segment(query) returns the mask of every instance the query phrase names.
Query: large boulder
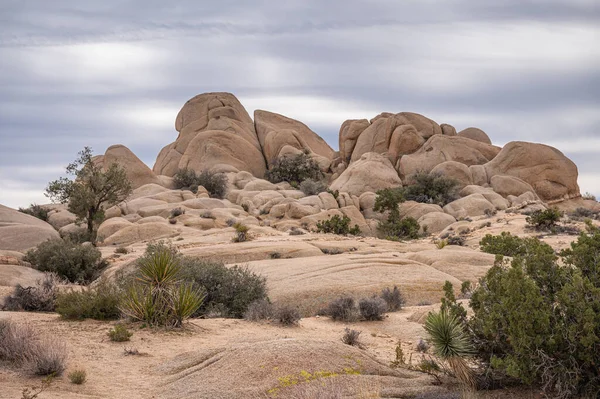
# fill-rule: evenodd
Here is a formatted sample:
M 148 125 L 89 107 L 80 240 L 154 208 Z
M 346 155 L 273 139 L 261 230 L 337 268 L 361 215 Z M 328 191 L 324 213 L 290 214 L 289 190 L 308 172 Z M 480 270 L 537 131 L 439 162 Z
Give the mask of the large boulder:
M 435 135 L 428 140 L 418 151 L 412 154 L 403 156 L 400 160 L 398 170 L 402 178 L 408 177 L 418 172 L 424 172 L 428 173 L 441 163 L 449 161 L 454 161 L 468 166 L 473 165 L 482 165 L 487 163 L 491 160 L 500 152 L 501 148 L 469 139 L 464 137 L 456 136 Z
M 516 177 L 531 185 L 540 199 L 547 202 L 558 201 L 580 196 L 577 180 L 578 175 L 577 166 L 560 151 L 547 145 L 517 141 L 506 144 L 498 155 L 492 160 L 484 165 L 489 179 L 496 175 L 507 175 Z
M 23 252 L 38 245 L 43 242 L 49 239 L 60 238 L 59 233 L 49 224 L 35 217 L 26 214 L 0 204 L 0 250 L 7 250 Z
M 386 157 L 377 153 L 372 152 L 364 154 L 358 161 L 354 162 L 331 184 L 330 189 L 333 191 L 346 192 L 352 195 L 359 196 L 363 193 L 368 192 L 375 192 L 381 189 L 401 186 L 402 182 L 389 159 Z
M 111 145 L 106 151 L 103 158 L 103 165 L 106 170 L 111 164 L 115 163 L 123 167 L 126 173 L 127 177 L 131 183 L 133 190 L 147 184 L 160 184 L 161 182 L 151 169 L 145 164 L 129 149 L 123 145 Z
M 399 157 L 405 154 L 409 154 L 417 151 L 432 135 L 441 135 L 442 131 L 439 125 L 431 119 L 419 114 L 406 112 L 395 114 L 383 113 L 371 120 L 371 124 L 363 131 L 359 134 L 354 145 L 351 156 L 351 162 L 358 161 L 365 153 L 372 152 L 388 155 L 394 165 Z M 351 141 L 348 146 L 344 143 L 343 147 L 346 151 L 342 156 L 348 156 L 346 148 L 352 146 Z
M 154 173 L 169 176 L 173 176 L 178 169 L 189 168 L 198 171 L 209 169 L 218 172 L 247 171 L 258 177 L 262 177 L 266 169 L 266 165 L 252 119 L 235 96 L 229 93 L 206 93 L 194 97 L 185 104 L 177 116 L 175 126 L 179 134 L 177 140 L 162 149 L 158 156 L 153 169 Z
M 472 194 L 465 197 L 461 198 L 446 205 L 442 210 L 457 219 L 473 216 L 481 216 L 486 214 L 486 212 L 493 212 L 496 208 L 490 201 L 486 199 L 484 195 L 480 194 Z
M 256 132 L 264 154 L 268 164 L 272 164 L 278 158 L 290 152 L 291 148 L 295 149 L 301 152 L 306 151 L 310 153 L 316 158 L 325 158 L 320 163 L 325 160 L 331 161 L 333 157 L 334 151 L 323 139 L 304 124 L 298 121 L 279 114 L 261 110 L 255 110 L 254 115 Z
M 436 166 L 431 170 L 430 174 L 435 175 L 440 175 L 450 179 L 454 180 L 458 183 L 456 187 L 462 188 L 469 185 L 473 184 L 473 178 L 472 173 L 468 166 L 462 163 L 454 161 L 446 161 Z
M 499 194 L 505 197 L 512 196 L 518 197 L 524 193 L 529 192 L 533 192 L 535 191 L 531 185 L 524 181 L 514 176 L 500 175 L 496 175 L 491 177 L 490 184 L 494 191 Z
M 357 139 L 364 130 L 368 128 L 370 124 L 367 119 L 363 119 L 359 120 L 346 120 L 340 128 L 339 135 L 339 150 L 342 161 L 349 164 Z
M 482 130 L 478 128 L 473 127 L 469 127 L 459 132 L 458 136 L 467 138 L 487 144 L 492 144 L 492 143 L 488 135 Z

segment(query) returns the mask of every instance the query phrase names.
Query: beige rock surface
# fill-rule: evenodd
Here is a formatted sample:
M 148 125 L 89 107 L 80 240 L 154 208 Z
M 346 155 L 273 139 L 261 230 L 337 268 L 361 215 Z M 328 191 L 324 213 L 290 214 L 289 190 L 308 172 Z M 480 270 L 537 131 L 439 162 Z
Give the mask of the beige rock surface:
M 554 201 L 575 198 L 580 195 L 577 180 L 578 173 L 576 165 L 561 152 L 555 148 L 541 144 L 518 142 L 507 143 L 498 156 L 485 165 L 488 177 L 492 178 L 496 175 L 507 175 L 514 176 L 524 181 L 532 186 L 538 196 L 544 201 Z
M 358 160 L 350 165 L 330 186 L 331 191 L 336 190 L 358 196 L 366 192 L 375 192 L 380 189 L 402 186 L 402 182 L 390 161 L 386 157 L 376 153 L 372 152 L 365 154 Z
M 115 163 L 124 168 L 128 179 L 131 183 L 133 189 L 140 187 L 147 184 L 160 184 L 161 182 L 151 169 L 138 158 L 130 149 L 123 145 L 111 145 L 106 151 L 103 158 L 104 168 L 108 168 L 111 164 Z
M 22 252 L 34 247 L 47 240 L 60 237 L 58 232 L 49 224 L 39 219 L 0 204 L 0 250 L 10 250 Z
M 470 127 L 458 132 L 458 136 L 467 138 L 487 144 L 492 144 L 492 142 L 487 134 L 483 130 L 474 127 Z

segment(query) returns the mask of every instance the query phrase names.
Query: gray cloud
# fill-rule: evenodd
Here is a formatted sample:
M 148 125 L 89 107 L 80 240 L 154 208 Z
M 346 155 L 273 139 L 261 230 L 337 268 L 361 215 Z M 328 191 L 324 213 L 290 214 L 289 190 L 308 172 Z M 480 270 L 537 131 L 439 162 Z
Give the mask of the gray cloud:
M 462 0 L 444 2 L 420 1 L 384 1 L 278 2 L 264 1 L 178 2 L 177 7 L 162 1 L 94 2 L 40 1 L 2 1 L 0 10 L 0 203 L 17 206 L 39 198 L 44 185 L 87 144 L 99 153 L 117 141 L 128 146 L 151 167 L 160 148 L 176 138 L 173 123 L 178 110 L 188 98 L 206 91 L 230 91 L 237 95 L 250 113 L 256 108 L 272 110 L 304 121 L 336 148 L 339 125 L 347 118 L 371 118 L 380 112 L 414 111 L 461 128 L 481 126 L 499 145 L 516 139 L 554 144 L 575 160 L 586 183 L 582 190 L 600 194 L 600 176 L 591 160 L 600 155 L 593 145 L 599 137 L 600 49 L 595 45 L 600 37 L 600 10 L 595 1 L 507 1 L 496 4 Z

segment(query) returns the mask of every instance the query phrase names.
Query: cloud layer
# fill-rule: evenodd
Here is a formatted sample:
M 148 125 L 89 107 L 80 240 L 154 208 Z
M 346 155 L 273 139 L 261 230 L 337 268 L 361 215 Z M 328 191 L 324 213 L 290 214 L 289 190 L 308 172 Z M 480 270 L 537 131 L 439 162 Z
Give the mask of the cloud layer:
M 579 165 L 581 189 L 600 196 L 600 173 L 597 160 L 600 155 L 600 46 L 600 10 L 595 1 L 505 1 L 492 6 L 471 0 L 434 1 L 264 1 L 246 2 L 229 0 L 218 2 L 179 1 L 177 7 L 162 1 L 107 1 L 101 2 L 18 0 L 0 2 L 0 204 L 24 206 L 31 202 L 45 202 L 42 192 L 48 180 L 55 179 L 85 144 L 101 154 L 110 144 L 124 143 L 151 167 L 160 149 L 177 137 L 173 127 L 176 114 L 187 99 L 206 91 L 227 91 L 235 93 L 250 113 L 259 107 L 302 120 L 337 149 L 337 132 L 344 119 L 370 118 L 381 112 L 414 111 L 461 129 L 473 125 L 485 130 L 497 145 L 518 139 L 555 145 Z

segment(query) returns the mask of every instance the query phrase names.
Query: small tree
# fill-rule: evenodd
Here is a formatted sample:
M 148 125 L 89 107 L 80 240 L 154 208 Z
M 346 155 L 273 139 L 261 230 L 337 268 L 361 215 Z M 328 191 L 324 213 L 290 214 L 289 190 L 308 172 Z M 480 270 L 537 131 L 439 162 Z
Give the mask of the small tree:
M 387 220 L 379 223 L 379 229 L 384 235 L 386 239 L 394 240 L 398 240 L 406 238 L 415 239 L 419 237 L 419 233 L 420 225 L 413 217 L 401 218 L 399 204 L 405 201 L 404 192 L 402 188 L 387 188 L 378 191 L 374 207 L 374 211 L 379 212 L 388 212 Z
M 95 242 L 95 224 L 99 224 L 104 218 L 104 209 L 123 201 L 132 191 L 131 185 L 123 168 L 116 163 L 110 164 L 106 170 L 92 160 L 92 151 L 90 147 L 86 147 L 78 153 L 79 157 L 66 167 L 67 174 L 74 176 L 74 180 L 62 177 L 49 183 L 45 195 L 50 198 L 53 202 L 68 203 L 68 210 L 77 216 L 79 222 L 86 222 L 90 241 Z

